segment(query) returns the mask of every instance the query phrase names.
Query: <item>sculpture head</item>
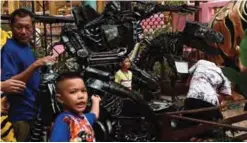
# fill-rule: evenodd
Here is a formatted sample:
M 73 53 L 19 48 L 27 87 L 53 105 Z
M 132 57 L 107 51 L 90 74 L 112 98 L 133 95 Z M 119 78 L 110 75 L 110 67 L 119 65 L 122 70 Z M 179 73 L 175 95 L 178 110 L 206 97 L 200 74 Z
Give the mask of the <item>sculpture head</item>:
M 191 47 L 202 51 L 208 54 L 214 55 L 218 55 L 220 53 L 218 48 L 213 48 L 216 47 L 215 45 L 223 42 L 224 38 L 222 34 L 208 27 L 207 26 L 207 25 L 196 22 L 187 22 L 184 29 L 182 33 L 182 38 L 184 42 L 184 44 Z

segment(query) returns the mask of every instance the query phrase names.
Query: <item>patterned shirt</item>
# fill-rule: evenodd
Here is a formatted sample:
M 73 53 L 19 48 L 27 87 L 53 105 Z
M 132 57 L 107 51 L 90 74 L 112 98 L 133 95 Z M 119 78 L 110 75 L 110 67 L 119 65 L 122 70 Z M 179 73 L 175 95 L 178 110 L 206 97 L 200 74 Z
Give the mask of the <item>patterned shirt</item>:
M 187 96 L 187 98 L 193 98 L 202 100 L 210 103 L 214 105 L 219 105 L 219 98 L 218 100 L 219 94 L 217 93 L 222 93 L 226 95 L 231 95 L 231 84 L 229 80 L 225 77 L 221 69 L 215 65 L 215 63 L 203 60 L 199 60 L 198 62 L 189 69 L 189 73 L 192 74 L 192 78 L 190 82 L 190 87 Z
M 67 112 L 61 112 L 56 119 L 52 129 L 50 140 L 50 142 L 62 142 L 77 141 L 77 139 L 80 135 L 79 136 L 80 132 L 84 132 L 82 133 L 86 134 L 85 138 L 87 142 L 95 142 L 94 133 L 92 126 L 96 121 L 96 117 L 94 113 L 87 113 L 82 115 L 78 115 L 73 113 Z

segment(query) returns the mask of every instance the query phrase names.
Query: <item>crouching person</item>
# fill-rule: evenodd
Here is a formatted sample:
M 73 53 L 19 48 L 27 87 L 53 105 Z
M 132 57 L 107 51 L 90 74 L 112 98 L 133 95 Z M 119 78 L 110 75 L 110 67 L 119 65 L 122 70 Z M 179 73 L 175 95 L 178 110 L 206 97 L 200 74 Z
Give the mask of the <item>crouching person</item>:
M 188 70 L 191 75 L 190 85 L 188 93 L 184 103 L 185 110 L 197 109 L 201 108 L 214 107 L 220 106 L 221 99 L 236 100 L 235 97 L 236 96 L 232 96 L 231 85 L 230 81 L 225 77 L 221 69 L 222 68 L 217 67 L 214 63 L 204 60 L 200 60 Z M 220 110 L 210 110 L 212 111 L 201 112 L 194 114 L 187 114 L 184 116 L 200 119 L 212 121 L 216 121 L 223 118 L 223 117 Z
M 57 98 L 61 103 L 63 105 L 64 111 L 58 115 L 54 123 L 51 134 L 50 141 L 55 142 L 84 141 L 95 141 L 93 128 L 92 127 L 99 115 L 99 104 L 101 100 L 100 96 L 94 95 L 91 97 L 92 105 L 90 113 L 84 113 L 87 105 L 88 99 L 88 94 L 83 80 L 79 74 L 75 73 L 64 73 L 59 76 L 56 83 L 56 93 Z M 83 141 L 81 139 L 83 135 Z

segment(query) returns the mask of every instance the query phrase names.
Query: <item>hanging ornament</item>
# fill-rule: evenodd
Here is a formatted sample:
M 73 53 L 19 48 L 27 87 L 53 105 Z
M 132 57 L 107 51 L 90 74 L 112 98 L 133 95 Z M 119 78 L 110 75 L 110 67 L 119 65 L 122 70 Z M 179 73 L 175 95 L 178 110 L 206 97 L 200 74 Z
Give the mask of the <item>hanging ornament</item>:
M 152 21 L 150 21 L 149 24 L 151 26 L 155 23 Z
M 160 24 L 163 25 L 164 25 L 164 21 L 161 21 Z
M 151 28 L 149 24 L 148 26 L 147 24 L 146 29 L 150 29 Z
M 164 14 L 162 12 L 159 17 L 162 18 L 164 17 Z
M 159 25 L 159 23 L 160 22 L 156 21 L 155 20 L 154 25 Z

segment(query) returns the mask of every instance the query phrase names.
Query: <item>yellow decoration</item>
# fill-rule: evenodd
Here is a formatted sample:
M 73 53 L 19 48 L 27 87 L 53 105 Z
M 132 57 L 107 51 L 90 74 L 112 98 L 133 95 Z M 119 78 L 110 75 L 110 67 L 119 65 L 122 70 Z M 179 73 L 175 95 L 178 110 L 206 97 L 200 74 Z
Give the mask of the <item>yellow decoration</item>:
M 2 50 L 2 47 L 6 44 L 7 40 L 8 39 L 12 37 L 12 32 L 11 31 L 7 31 L 7 32 L 3 30 L 0 28 L 1 36 L 0 50 L 1 48 Z

